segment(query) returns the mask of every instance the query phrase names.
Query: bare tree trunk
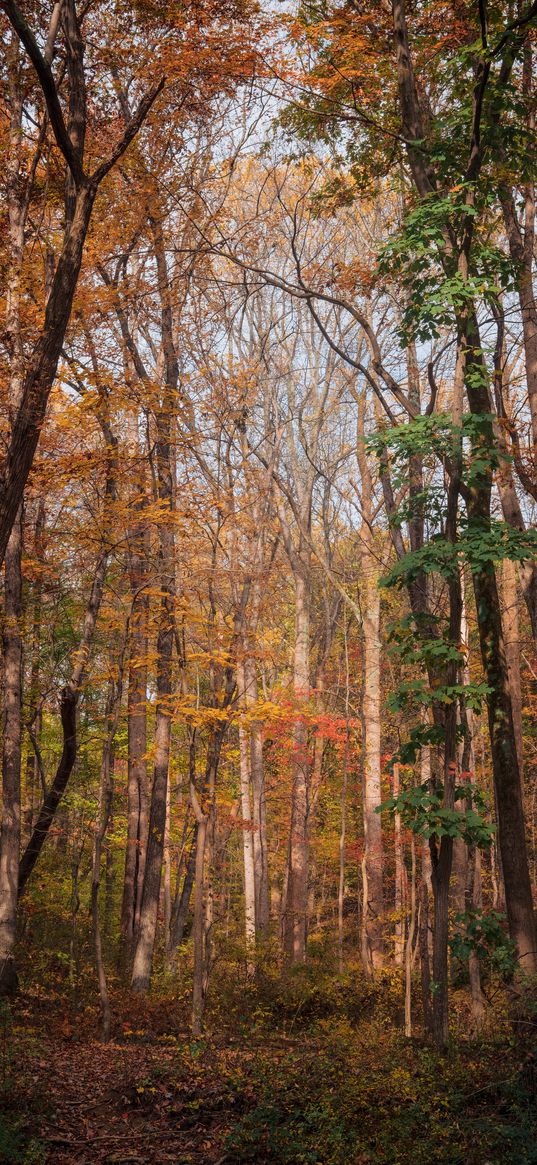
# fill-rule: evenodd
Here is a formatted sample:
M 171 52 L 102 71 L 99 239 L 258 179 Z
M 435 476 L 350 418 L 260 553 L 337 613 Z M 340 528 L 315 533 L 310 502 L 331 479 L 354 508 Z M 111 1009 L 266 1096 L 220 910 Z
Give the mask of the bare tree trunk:
M 362 486 L 361 572 L 361 599 L 363 643 L 364 647 L 362 685 L 363 756 L 363 796 L 364 852 L 362 866 L 363 895 L 361 937 L 362 959 L 366 973 L 372 973 L 382 967 L 384 955 L 384 933 L 383 852 L 381 816 L 378 812 L 381 802 L 381 735 L 380 712 L 381 688 L 380 595 L 378 583 L 378 564 L 373 553 L 372 537 L 373 515 L 373 481 L 365 445 L 365 395 L 363 392 L 358 402 L 356 453 Z
M 172 903 L 171 898 L 171 843 L 170 839 L 171 823 L 171 791 L 170 780 L 168 780 L 166 795 L 166 815 L 164 837 L 163 883 L 163 905 L 162 910 L 165 948 L 167 961 L 170 949 L 170 935 Z
M 256 938 L 256 897 L 253 825 L 251 803 L 251 767 L 250 734 L 247 727 L 239 723 L 239 754 L 241 798 L 244 882 L 245 928 L 247 970 L 250 975 L 254 970 L 252 959 Z M 237 684 L 240 698 L 244 709 L 245 705 L 245 684 L 244 665 L 237 664 Z
M 255 895 L 256 931 L 258 938 L 267 938 L 269 924 L 269 880 L 265 781 L 262 727 L 260 721 L 252 720 L 249 729 L 249 740 L 252 792 L 254 862 L 255 880 Z M 245 658 L 244 664 L 246 705 L 251 710 L 258 701 L 258 687 L 255 662 L 252 658 Z
M 192 1011 L 191 1029 L 194 1036 L 199 1036 L 201 1032 L 204 1004 L 205 945 L 204 938 L 205 904 L 204 900 L 205 882 L 205 854 L 207 831 L 207 817 L 202 813 L 196 813 L 197 821 L 194 908 L 193 930 L 194 952 Z
M 420 957 L 421 989 L 424 1029 L 428 1036 L 432 1036 L 431 979 L 430 961 L 432 952 L 429 905 L 432 892 L 432 881 L 431 858 L 429 843 L 425 841 L 422 846 L 421 853 L 421 876 L 418 894 L 419 898 L 419 931 L 418 940 Z M 431 748 L 427 746 L 421 749 L 420 767 L 422 784 L 431 784 Z
M 471 951 L 469 958 L 469 975 L 472 1004 L 472 1013 L 476 1027 L 478 1031 L 482 1024 L 485 1008 L 485 1000 L 481 983 L 481 972 L 479 958 L 475 951 Z M 481 872 L 481 851 L 474 846 L 473 860 L 470 864 L 470 871 L 469 895 L 472 905 L 479 911 L 483 907 Z
M 124 642 L 117 667 L 117 675 L 110 679 L 106 710 L 106 734 L 101 763 L 99 812 L 95 828 L 92 863 L 91 907 L 93 928 L 94 946 L 101 1007 L 102 1031 L 102 1040 L 105 1044 L 110 1039 L 111 1016 L 110 1002 L 103 956 L 99 904 L 99 892 L 101 877 L 101 859 L 103 844 L 111 815 L 113 795 L 114 740 L 118 725 L 122 695 Z
M 164 240 L 160 222 L 150 217 L 159 290 L 164 391 L 162 403 L 156 415 L 156 486 L 161 515 L 158 523 L 160 588 L 161 592 L 159 626 L 157 641 L 157 659 L 154 767 L 146 858 L 138 933 L 134 958 L 131 984 L 134 990 L 144 993 L 149 986 L 156 933 L 162 871 L 172 719 L 170 703 L 172 692 L 172 665 L 175 623 L 175 572 L 173 431 L 177 405 L 178 363 L 175 349 L 170 284 Z
M 504 559 L 501 564 L 501 576 L 502 622 L 510 690 L 517 755 L 520 772 L 523 773 L 523 735 L 522 712 L 521 673 L 519 618 L 517 585 L 515 564 L 512 560 Z
M 339 865 L 338 896 L 338 948 L 339 970 L 341 974 L 344 969 L 344 917 L 345 895 L 346 849 L 346 834 L 348 771 L 348 754 L 349 750 L 348 727 L 347 728 L 343 765 L 342 783 L 340 802 Z
M 134 991 L 145 992 L 149 988 L 156 931 L 162 871 L 171 729 L 171 711 L 169 705 L 172 688 L 173 614 L 171 588 L 165 582 L 161 604 L 161 619 L 157 643 L 157 700 L 155 736 L 155 756 L 146 859 L 138 936 L 135 951 L 131 984 Z
M 529 176 L 524 184 L 523 218 L 520 222 L 513 192 L 510 188 L 500 187 L 500 201 L 502 206 L 505 228 L 511 257 L 519 271 L 518 294 L 523 334 L 526 382 L 530 412 L 533 450 L 537 450 L 537 306 L 533 275 L 535 236 L 535 185 Z M 524 42 L 522 77 L 522 88 L 526 104 L 526 128 L 529 140 L 535 135 L 535 115 L 533 52 L 532 39 L 528 36 Z
M 466 879 L 464 910 L 482 909 L 481 874 L 481 852 L 474 844 L 467 848 Z M 461 760 L 461 778 L 476 781 L 474 738 L 475 729 L 473 713 L 467 706 L 463 695 L 460 702 L 461 712 L 461 722 L 464 732 Z M 475 951 L 471 951 L 469 957 L 469 975 L 472 1003 L 472 1011 L 477 1028 L 481 1025 L 484 1009 L 484 1000 L 481 984 L 481 976 L 479 959 Z M 461 572 L 462 617 L 461 622 L 461 644 L 464 650 L 464 661 L 461 671 L 461 681 L 464 687 L 470 683 L 469 653 L 469 634 L 463 577 Z M 472 809 L 472 798 L 470 793 L 463 808 Z
M 147 842 L 148 812 L 147 768 L 147 626 L 149 599 L 143 588 L 147 577 L 147 531 L 142 517 L 132 531 L 129 550 L 129 565 L 132 600 L 130 625 L 131 629 L 129 650 L 127 727 L 128 741 L 127 834 L 120 930 L 121 940 L 120 962 L 125 970 L 131 960 L 140 911 Z
M 13 516 L 14 520 L 5 551 L 4 610 L 2 633 L 3 644 L 4 690 L 2 758 L 2 822 L 0 844 L 0 995 L 14 993 L 18 984 L 14 958 L 16 934 L 21 823 L 22 684 L 22 639 L 21 635 L 23 510 L 22 496 Z M 8 48 L 8 86 L 10 110 L 9 145 L 7 160 L 7 200 L 9 231 L 9 265 L 7 275 L 6 316 L 5 321 L 11 367 L 9 379 L 9 408 L 12 423 L 22 398 L 24 371 L 24 352 L 21 313 L 21 285 L 25 227 L 28 210 L 28 189 L 21 170 L 21 151 L 23 114 L 22 77 L 18 39 L 12 34 Z
M 26 725 L 32 748 L 28 750 L 26 769 L 26 793 L 27 803 L 26 824 L 30 834 L 33 828 L 36 797 L 40 800 L 45 792 L 45 776 L 40 752 L 39 741 L 42 724 L 42 715 L 39 702 L 40 653 L 42 629 L 42 585 L 41 576 L 39 575 L 33 586 L 33 601 L 31 667 L 28 697 L 28 720 Z M 43 535 L 45 523 L 45 512 L 44 501 L 39 499 L 34 538 L 34 555 L 41 565 L 43 558 Z
M 411 852 L 410 912 L 408 932 L 405 948 L 405 1036 L 411 1037 L 412 1033 L 412 971 L 414 959 L 414 943 L 416 924 L 416 854 L 415 839 L 412 835 L 410 846 Z
M 377 811 L 381 803 L 380 665 L 380 595 L 370 556 L 363 555 L 363 567 L 365 575 L 363 597 L 364 671 L 362 705 L 364 729 L 364 771 L 363 794 L 364 830 L 364 893 L 362 917 L 362 945 L 366 969 L 371 972 L 382 967 L 384 951 L 383 928 L 384 915 L 382 826 L 380 815 Z
M 183 882 L 176 909 L 172 916 L 170 946 L 170 955 L 174 953 L 183 941 L 188 915 L 190 900 L 195 879 L 197 844 L 197 824 L 189 852 Z
M 21 601 L 22 597 L 21 563 L 22 541 L 22 513 L 19 512 L 8 543 L 5 559 L 5 600 L 3 637 L 4 659 L 4 698 L 2 772 L 3 784 L 2 830 L 0 852 L 0 994 L 11 994 L 16 990 L 18 982 L 14 958 L 17 916 L 19 857 L 21 826 L 20 812 L 21 806 L 20 790 L 22 725 L 21 721 L 22 679 Z
M 405 900 L 403 844 L 401 826 L 401 814 L 397 811 L 394 815 L 394 846 L 395 868 L 395 892 L 394 897 L 395 919 L 395 946 L 394 957 L 396 966 L 402 966 L 404 953 L 404 904 Z M 393 796 L 398 797 L 400 793 L 400 771 L 399 764 L 395 763 L 393 769 Z
M 422 1002 L 424 1026 L 425 1031 L 428 1035 L 432 1035 L 431 986 L 429 942 L 429 894 L 426 877 L 422 874 L 419 890 L 419 942 Z
M 297 714 L 293 730 L 293 780 L 288 868 L 287 897 L 284 924 L 284 948 L 287 959 L 292 963 L 304 962 L 306 957 L 308 890 L 309 814 L 310 779 L 308 749 L 308 726 L 305 718 L 298 710 L 309 695 L 310 675 L 310 585 L 308 573 L 305 569 L 295 573 L 295 616 L 294 691 L 297 704 Z

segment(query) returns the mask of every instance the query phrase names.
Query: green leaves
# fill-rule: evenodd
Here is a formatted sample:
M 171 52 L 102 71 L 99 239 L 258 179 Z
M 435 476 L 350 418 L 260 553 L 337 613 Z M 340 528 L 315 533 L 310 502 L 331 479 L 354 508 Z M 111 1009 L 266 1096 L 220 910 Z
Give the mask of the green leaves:
M 403 824 L 413 832 L 427 839 L 434 836 L 438 838 L 444 837 L 461 838 L 468 844 L 474 844 L 481 848 L 486 848 L 491 844 L 494 834 L 494 828 L 473 808 L 447 808 L 443 803 L 443 790 L 430 788 L 428 784 L 407 788 L 397 796 L 390 798 L 381 805 L 379 811 L 387 811 L 392 814 L 399 813 Z M 474 802 L 483 805 L 482 794 L 472 785 L 469 784 L 455 788 L 455 800 L 466 798 L 471 794 Z
M 439 533 L 417 551 L 409 552 L 394 564 L 388 573 L 380 581 L 382 587 L 400 590 L 423 574 L 438 574 L 447 581 L 455 577 L 463 564 L 467 563 L 473 573 L 493 568 L 495 564 L 505 559 L 520 562 L 537 556 L 537 530 L 519 531 L 501 521 L 470 521 L 462 518 L 458 542 L 450 543 Z
M 488 961 L 490 966 L 505 979 L 509 979 L 515 971 L 517 962 L 516 945 L 506 932 L 504 915 L 494 911 L 483 913 L 474 907 L 464 913 L 456 915 L 456 921 L 460 929 L 451 939 L 449 944 L 453 956 L 463 961 L 467 961 L 471 953 L 476 953 L 481 963 Z
M 477 712 L 481 711 L 482 704 L 490 689 L 486 683 L 462 684 L 439 684 L 431 688 L 422 680 L 416 679 L 402 682 L 398 685 L 397 690 L 388 697 L 387 704 L 390 710 L 395 712 L 409 710 L 416 701 L 421 707 L 431 707 L 435 704 L 451 705 L 458 700 L 464 698 L 466 706 Z
M 473 309 L 476 303 L 496 301 L 499 292 L 512 290 L 516 282 L 516 269 L 511 259 L 496 242 L 493 229 L 494 213 L 490 206 L 494 197 L 483 180 L 478 187 L 462 179 L 444 193 L 435 191 L 420 200 L 406 216 L 400 229 L 379 254 L 378 263 L 380 276 L 396 281 L 406 289 L 406 306 L 402 314 L 401 335 L 404 344 L 413 339 L 425 341 L 437 338 L 442 328 L 455 326 L 457 317 L 469 307 Z M 459 270 L 456 257 L 469 226 L 480 222 L 480 231 L 474 231 L 470 270 L 464 273 Z M 487 230 L 482 229 L 486 220 Z

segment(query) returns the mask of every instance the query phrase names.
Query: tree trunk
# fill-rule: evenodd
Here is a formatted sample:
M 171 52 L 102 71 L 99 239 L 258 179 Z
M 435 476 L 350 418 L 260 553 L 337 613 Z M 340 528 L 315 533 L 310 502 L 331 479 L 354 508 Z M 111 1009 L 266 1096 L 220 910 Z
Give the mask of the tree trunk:
M 414 959 L 414 942 L 416 923 L 416 854 L 415 839 L 412 834 L 411 843 L 411 872 L 410 895 L 410 913 L 407 937 L 405 947 L 405 1036 L 411 1037 L 412 1033 L 412 971 Z
M 510 935 L 516 943 L 520 967 L 526 974 L 533 974 L 537 968 L 537 957 L 532 897 L 526 846 L 521 774 L 517 757 L 516 737 L 496 580 L 492 571 L 474 575 L 474 582 L 482 657 L 486 680 L 490 688 L 487 704 L 498 821 L 498 834 Z
M 32 747 L 28 749 L 26 768 L 26 797 L 27 801 L 26 824 L 30 835 L 33 828 L 36 799 L 40 800 L 45 792 L 45 776 L 40 752 L 39 741 L 42 724 L 42 714 L 39 702 L 40 655 L 42 627 L 42 580 L 40 574 L 33 585 L 33 602 L 31 667 L 28 697 L 28 714 L 27 729 Z M 45 523 L 45 510 L 43 500 L 39 500 L 36 519 L 34 541 L 34 556 L 41 565 L 43 561 L 43 535 Z
M 183 882 L 176 909 L 173 911 L 170 932 L 170 956 L 174 953 L 182 942 L 184 937 L 191 896 L 195 878 L 197 843 L 197 824 L 189 852 Z
M 132 598 L 129 651 L 127 725 L 128 742 L 127 833 L 120 930 L 121 940 L 121 964 L 126 969 L 131 960 L 140 911 L 147 841 L 148 813 L 147 768 L 147 626 L 149 599 L 143 588 L 147 575 L 147 531 L 145 523 L 141 520 L 133 527 L 129 550 L 129 567 Z
M 395 876 L 394 910 L 395 914 L 395 937 L 394 956 L 395 966 L 403 966 L 404 944 L 404 902 L 405 898 L 403 844 L 401 826 L 401 815 L 397 811 L 394 815 L 394 842 Z M 393 770 L 393 796 L 398 797 L 400 793 L 400 771 L 399 764 L 395 763 Z
M 117 667 L 117 675 L 110 678 L 106 710 L 106 734 L 101 763 L 99 810 L 95 828 L 92 863 L 91 908 L 95 954 L 101 1009 L 102 1031 L 102 1042 L 109 1042 L 111 1023 L 111 1008 L 103 956 L 99 904 L 99 892 L 101 877 L 101 860 L 103 845 L 111 815 L 113 798 L 114 741 L 119 719 L 122 695 L 123 679 L 124 641 Z
M 2 777 L 2 829 L 0 851 L 0 995 L 14 993 L 18 983 L 14 957 L 17 915 L 19 858 L 21 826 L 21 752 L 22 654 L 21 621 L 22 585 L 21 576 L 22 530 L 22 512 L 19 512 L 8 543 L 5 560 L 5 600 L 3 638 L 4 660 L 4 695 Z
M 192 1035 L 196 1037 L 200 1035 L 203 1015 L 204 1000 L 205 951 L 204 936 L 205 906 L 204 898 L 205 886 L 205 854 L 207 831 L 207 817 L 202 813 L 197 819 L 194 913 L 193 928 L 194 958 L 192 1008 L 192 1018 L 191 1023 Z
M 155 735 L 155 756 L 146 859 L 138 936 L 136 945 L 131 984 L 134 991 L 145 992 L 149 988 L 156 931 L 162 872 L 171 730 L 171 713 L 169 705 L 172 689 L 173 613 L 170 589 L 166 588 L 161 601 L 161 620 L 157 642 L 157 701 Z
M 366 970 L 373 972 L 382 967 L 384 950 L 383 927 L 384 918 L 382 826 L 380 814 L 376 811 L 381 803 L 380 661 L 380 596 L 373 564 L 369 556 L 364 554 L 363 618 L 364 662 L 362 707 L 364 731 L 363 805 L 364 823 L 364 895 L 362 917 L 362 945 Z
M 292 963 L 304 962 L 306 958 L 308 892 L 309 811 L 310 779 L 308 749 L 308 727 L 305 715 L 300 713 L 300 708 L 309 697 L 310 674 L 310 585 L 306 570 L 295 574 L 295 616 L 294 691 L 297 709 L 293 732 L 293 780 L 289 847 L 287 896 L 284 923 L 284 949 L 287 960 Z
M 508 559 L 504 559 L 501 564 L 500 578 L 501 582 L 502 616 L 502 623 L 510 690 L 517 756 L 520 773 L 523 773 L 523 735 L 520 646 L 518 598 L 515 563 Z
M 252 794 L 254 863 L 255 881 L 255 909 L 257 938 L 267 938 L 269 925 L 269 880 L 265 781 L 262 726 L 259 721 L 251 720 L 249 728 L 249 740 Z M 245 658 L 244 665 L 246 706 L 251 710 L 258 701 L 258 686 L 255 662 L 252 658 Z
M 164 391 L 162 402 L 156 415 L 156 489 L 160 512 L 158 524 L 160 589 L 161 593 L 157 656 L 154 768 L 146 858 L 138 933 L 131 982 L 134 990 L 144 993 L 149 987 L 157 923 L 163 860 L 172 717 L 171 707 L 172 687 L 172 665 L 175 624 L 175 571 L 173 431 L 177 404 L 178 366 L 174 343 L 174 334 L 169 277 L 161 223 L 150 216 L 149 221 L 153 240 L 159 292 Z
M 251 766 L 250 735 L 249 728 L 239 723 L 239 757 L 242 823 L 244 886 L 245 932 L 247 967 L 249 973 L 253 972 L 252 956 L 254 951 L 256 938 L 256 897 L 253 825 L 251 803 Z M 245 683 L 244 666 L 240 664 L 237 667 L 237 681 L 239 696 L 244 710 L 245 704 Z
M 342 782 L 340 800 L 340 829 L 338 850 L 339 854 L 338 905 L 338 957 L 340 974 L 344 969 L 344 917 L 345 895 L 346 851 L 347 809 L 348 769 L 349 741 L 348 712 L 347 715 L 347 724 L 344 750 Z

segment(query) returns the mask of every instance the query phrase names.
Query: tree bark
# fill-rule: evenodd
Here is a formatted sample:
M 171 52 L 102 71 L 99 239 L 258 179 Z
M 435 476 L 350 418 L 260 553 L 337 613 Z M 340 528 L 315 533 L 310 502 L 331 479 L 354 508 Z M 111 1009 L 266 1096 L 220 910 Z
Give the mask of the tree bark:
M 159 291 L 162 353 L 164 368 L 164 387 L 163 400 L 156 415 L 156 478 L 160 515 L 158 523 L 160 588 L 161 592 L 159 626 L 157 641 L 157 675 L 156 680 L 157 700 L 155 718 L 155 755 L 146 858 L 138 933 L 134 958 L 131 984 L 135 991 L 145 992 L 149 986 L 156 933 L 163 858 L 172 717 L 171 707 L 172 687 L 172 665 L 175 624 L 175 569 L 173 432 L 177 403 L 178 365 L 174 342 L 170 283 L 161 223 L 150 216 Z
M 121 963 L 126 969 L 131 961 L 140 911 L 147 841 L 148 814 L 147 763 L 147 627 L 149 599 L 144 587 L 147 577 L 147 530 L 143 515 L 145 503 L 137 503 L 140 514 L 139 520 L 132 528 L 129 549 L 129 569 L 132 600 L 131 612 L 128 675 L 127 729 L 128 741 L 127 818 L 127 834 L 120 930 L 121 938 Z
M 256 938 L 256 897 L 254 843 L 254 827 L 251 804 L 251 767 L 250 734 L 248 727 L 239 723 L 239 755 L 241 799 L 244 883 L 245 933 L 247 970 L 251 974 L 254 969 L 252 961 Z M 244 664 L 237 664 L 237 683 L 239 695 L 244 711 L 246 686 Z
M 380 665 L 380 596 L 376 576 L 370 560 L 363 562 L 363 568 L 369 575 L 364 579 L 363 602 L 364 668 L 362 701 L 364 732 L 363 806 L 364 822 L 364 894 L 362 918 L 362 946 L 366 970 L 372 973 L 383 966 L 384 946 L 383 930 L 384 916 L 382 827 L 380 815 L 377 811 L 381 803 Z
M 249 730 L 249 744 L 252 796 L 253 832 L 256 934 L 259 939 L 267 938 L 269 925 L 269 880 L 266 805 L 265 778 L 263 751 L 263 732 L 261 723 L 255 719 L 250 721 Z M 255 663 L 251 656 L 245 658 L 244 665 L 245 689 L 245 702 L 250 714 L 258 699 L 258 686 Z
M 309 696 L 310 678 L 310 582 L 307 569 L 295 572 L 295 640 L 293 682 L 297 713 L 293 728 L 293 754 L 292 765 L 293 779 L 288 864 L 287 896 L 284 923 L 284 948 L 286 957 L 290 963 L 305 962 L 306 956 L 308 889 L 309 814 L 310 779 L 308 749 L 308 727 L 306 719 L 300 709 Z
M 104 841 L 111 816 L 113 800 L 114 741 L 119 720 L 123 687 L 124 641 L 117 665 L 117 675 L 110 678 L 106 708 L 106 733 L 101 762 L 99 805 L 98 817 L 95 826 L 92 862 L 91 907 L 95 956 L 99 988 L 102 1027 L 101 1032 L 103 1043 L 107 1043 L 110 1037 L 111 1021 L 111 1009 L 103 955 L 99 903 L 99 891 L 101 879 L 101 860 Z
M 22 536 L 22 512 L 20 511 L 10 536 L 5 559 L 5 597 L 3 638 L 4 660 L 4 693 L 2 771 L 2 829 L 0 851 L 0 994 L 11 994 L 17 989 L 18 981 L 14 958 L 17 917 L 19 859 L 21 828 L 21 755 L 22 733 L 22 649 L 21 626 L 22 587 L 21 570 Z

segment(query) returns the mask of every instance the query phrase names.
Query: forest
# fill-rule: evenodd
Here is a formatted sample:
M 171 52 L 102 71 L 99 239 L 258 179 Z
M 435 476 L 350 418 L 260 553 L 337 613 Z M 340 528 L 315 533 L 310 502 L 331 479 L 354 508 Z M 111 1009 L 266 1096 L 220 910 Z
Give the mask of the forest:
M 0 0 L 0 674 L 2 794 L 0 849 L 0 1165 L 537 1165 L 537 336 L 536 231 L 537 1 L 497 0 Z

